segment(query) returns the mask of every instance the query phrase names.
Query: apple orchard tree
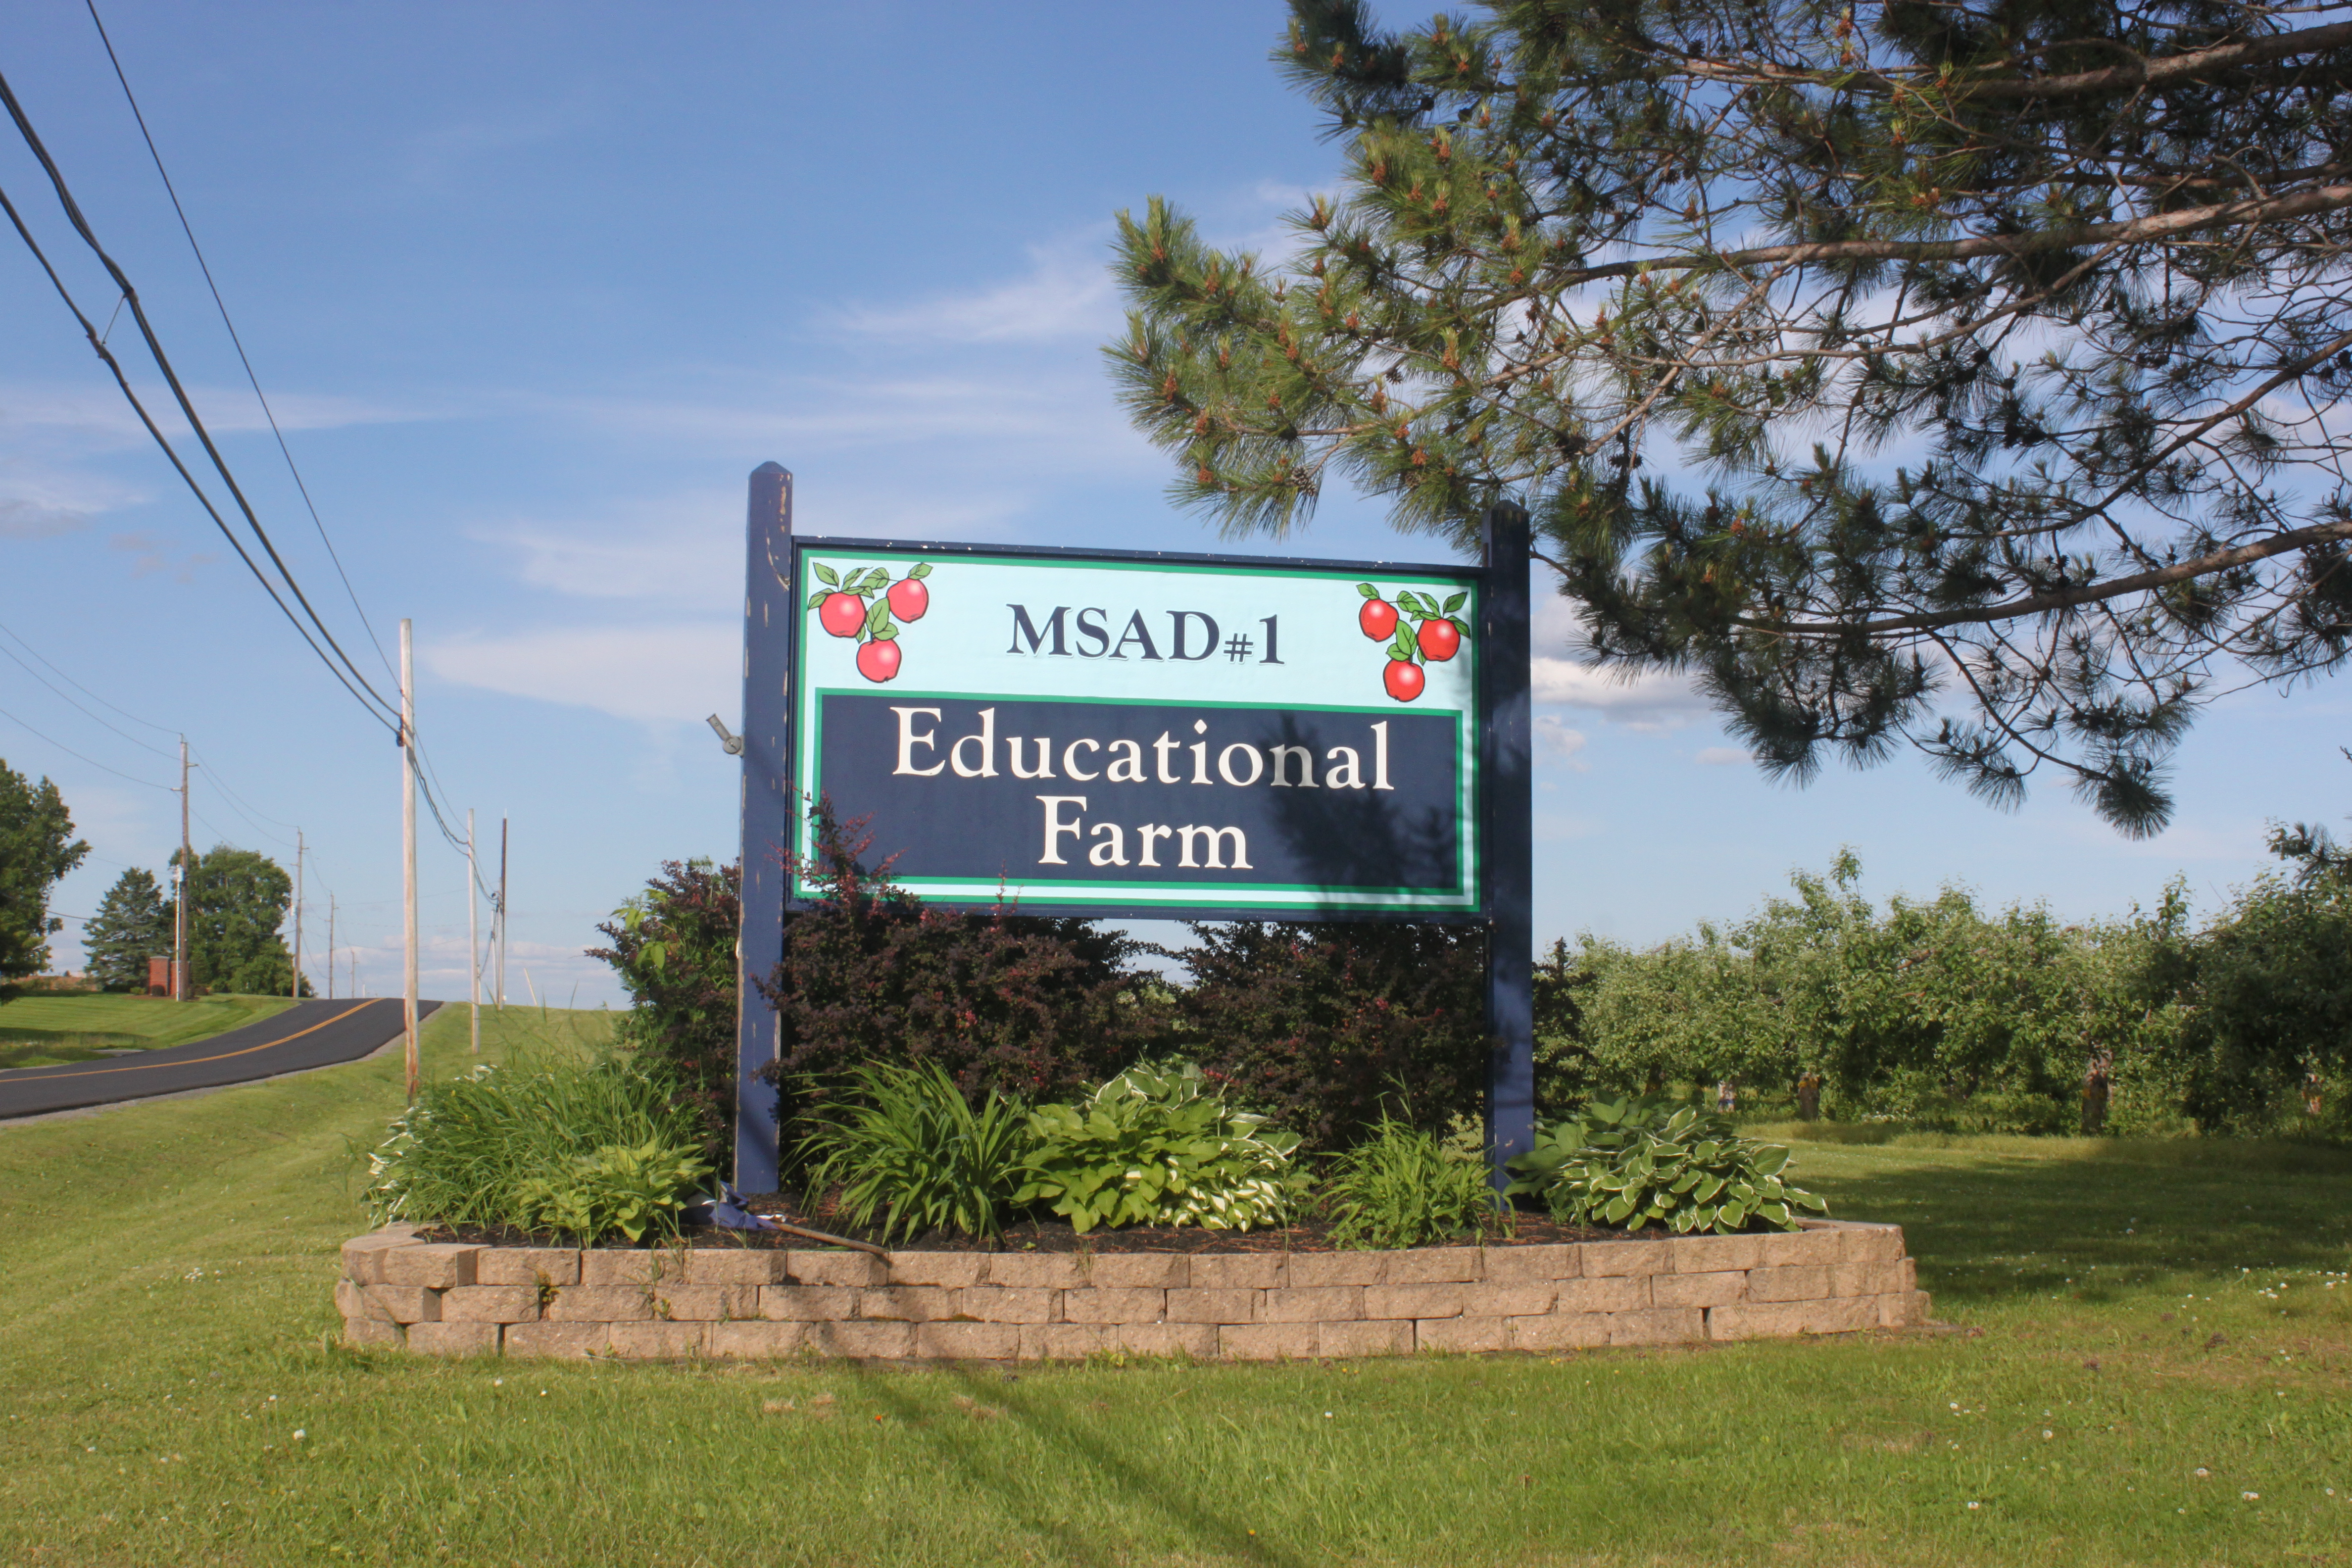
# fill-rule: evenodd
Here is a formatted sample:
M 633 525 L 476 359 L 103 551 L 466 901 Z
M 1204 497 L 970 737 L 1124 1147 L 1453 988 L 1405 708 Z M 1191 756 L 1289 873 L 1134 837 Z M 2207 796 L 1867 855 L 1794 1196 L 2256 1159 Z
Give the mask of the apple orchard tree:
M 1116 269 L 1134 305 L 1126 338 L 1106 347 L 1135 420 L 1180 462 L 1173 493 L 1237 534 L 1294 528 L 1334 474 L 1391 500 L 1396 524 L 1467 542 L 1486 505 L 1521 502 L 1601 666 L 1690 671 L 1772 773 L 1809 778 L 1826 749 L 1869 763 L 1906 741 L 1994 802 L 2015 803 L 2038 769 L 2062 775 L 2126 834 L 2155 833 L 2170 813 L 2165 763 L 2202 702 L 2243 683 L 2293 684 L 2341 664 L 2352 628 L 2347 209 L 2352 209 L 2352 22 L 2341 7 L 2065 0 L 1810 3 L 1806 0 L 1491 0 L 1479 14 L 1386 34 L 1354 0 L 1297 0 L 1276 58 L 1344 141 L 1344 190 L 1291 216 L 1299 245 L 1277 264 L 1210 247 L 1163 202 L 1121 222 Z

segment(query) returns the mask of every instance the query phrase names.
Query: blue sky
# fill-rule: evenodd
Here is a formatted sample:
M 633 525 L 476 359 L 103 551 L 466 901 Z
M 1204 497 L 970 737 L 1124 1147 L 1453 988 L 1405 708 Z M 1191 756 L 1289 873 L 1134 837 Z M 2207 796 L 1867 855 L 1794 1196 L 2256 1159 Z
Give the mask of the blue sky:
M 1124 426 L 1095 354 L 1118 314 L 1103 265 L 1112 213 L 1164 193 L 1228 245 L 1276 242 L 1282 211 L 1328 179 L 1335 154 L 1265 59 L 1283 19 L 1275 4 L 1200 0 L 1181 8 L 1066 5 L 184 6 L 115 2 L 101 10 L 213 268 L 378 639 L 416 623 L 422 733 L 451 805 L 514 829 L 513 993 L 614 1001 L 607 971 L 582 956 L 597 921 L 666 858 L 733 854 L 736 778 L 701 715 L 737 716 L 743 477 L 771 458 L 793 469 L 806 532 L 1203 550 L 1213 536 L 1161 500 L 1164 465 Z M 159 868 L 177 837 L 168 731 L 186 731 L 198 755 L 196 837 L 289 856 L 297 824 L 315 848 L 308 946 L 318 951 L 331 888 L 344 968 L 379 994 L 398 977 L 398 752 L 293 637 L 143 436 L 26 253 L 0 246 L 0 620 L 26 664 L 0 663 L 0 757 L 59 784 L 93 852 L 56 908 L 86 916 L 125 865 Z M 1958 883 L 2079 919 L 2151 902 L 2177 873 L 2206 910 L 2262 868 L 2265 821 L 2342 817 L 2347 707 L 2343 686 L 2225 699 L 2206 715 L 2180 759 L 2177 825 L 2151 843 L 2123 841 L 2063 791 L 2043 786 L 2013 816 L 1984 806 L 1907 758 L 1795 790 L 1763 781 L 1693 696 L 1670 680 L 1616 687 L 1576 668 L 1559 609 L 1540 621 L 1538 932 L 1656 941 L 1707 916 L 1733 916 L 1852 845 L 1876 895 Z M 267 523 L 347 646 L 375 658 L 254 403 L 85 10 L 64 0 L 17 0 L 0 32 L 0 64 L 143 301 Z M 463 864 L 428 832 L 423 858 L 427 994 L 463 994 L 467 918 Z M 95 314 L 115 300 L 20 144 L 0 145 L 0 181 Z M 1390 532 L 1377 506 L 1334 495 L 1295 552 L 1427 561 L 1433 546 Z M 27 647 L 121 711 L 36 683 Z

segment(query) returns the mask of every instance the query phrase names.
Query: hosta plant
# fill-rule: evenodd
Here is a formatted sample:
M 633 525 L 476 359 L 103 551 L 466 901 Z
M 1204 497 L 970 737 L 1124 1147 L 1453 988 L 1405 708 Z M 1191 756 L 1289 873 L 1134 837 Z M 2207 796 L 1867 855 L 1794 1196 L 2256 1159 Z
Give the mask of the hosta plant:
M 665 1143 L 657 1139 L 635 1146 L 605 1145 L 573 1159 L 562 1172 L 522 1182 L 516 1194 L 530 1228 L 571 1233 L 592 1239 L 616 1232 L 635 1245 L 650 1231 L 675 1237 L 684 1206 L 713 1170 L 694 1143 Z
M 1033 1145 L 1025 1164 L 1026 1180 L 1015 1202 L 1045 1205 L 1082 1233 L 1096 1227 L 1149 1224 L 1245 1231 L 1286 1218 L 1306 1186 L 1307 1176 L 1294 1162 L 1297 1135 L 1270 1128 L 1263 1117 L 1233 1110 L 1211 1088 L 1194 1065 L 1144 1063 L 1109 1079 L 1082 1102 L 1039 1106 L 1028 1119 Z
M 1677 1233 L 1733 1233 L 1762 1225 L 1786 1230 L 1799 1229 L 1798 1210 L 1826 1214 L 1824 1201 L 1781 1180 L 1790 1154 L 1786 1148 L 1742 1137 L 1729 1120 L 1691 1107 L 1629 1098 L 1591 1103 L 1578 1116 L 1543 1128 L 1530 1152 L 1509 1162 L 1514 1176 L 1506 1192 L 1539 1196 L 1559 1220 L 1638 1230 L 1654 1223 Z

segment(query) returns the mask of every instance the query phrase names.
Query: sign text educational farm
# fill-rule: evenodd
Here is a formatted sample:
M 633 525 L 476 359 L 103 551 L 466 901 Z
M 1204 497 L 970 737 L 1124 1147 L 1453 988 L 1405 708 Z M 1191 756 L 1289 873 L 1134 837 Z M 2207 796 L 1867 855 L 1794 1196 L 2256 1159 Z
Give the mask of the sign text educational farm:
M 898 881 L 934 902 L 1097 912 L 1448 915 L 1479 910 L 1479 574 L 1474 571 L 971 549 L 795 538 L 793 548 L 792 784 L 801 803 L 828 800 L 841 820 L 861 818 Z M 791 847 L 807 857 L 814 826 L 796 812 Z

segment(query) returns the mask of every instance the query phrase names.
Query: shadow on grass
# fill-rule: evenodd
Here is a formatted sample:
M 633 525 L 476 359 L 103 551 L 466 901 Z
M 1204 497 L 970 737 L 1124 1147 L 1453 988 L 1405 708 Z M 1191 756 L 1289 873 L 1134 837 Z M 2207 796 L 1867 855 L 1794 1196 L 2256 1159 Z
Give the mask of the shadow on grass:
M 1907 1142 L 1880 1169 L 1877 1151 L 1860 1151 L 1798 1178 L 1832 1200 L 1835 1215 L 1901 1223 L 1927 1288 L 1947 1298 L 1988 1300 L 2065 1293 L 2093 1301 L 2112 1299 L 2120 1289 L 2178 1275 L 2275 1269 L 2343 1269 L 2352 1243 L 2352 1151 L 2284 1143 L 1978 1138 L 1948 1141 L 1940 1157 Z

